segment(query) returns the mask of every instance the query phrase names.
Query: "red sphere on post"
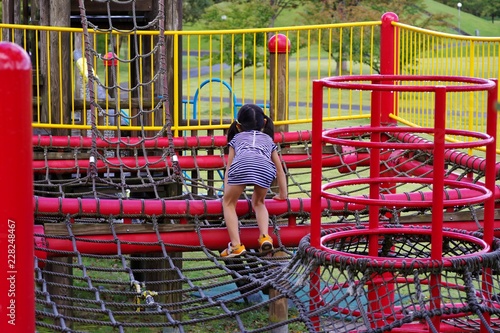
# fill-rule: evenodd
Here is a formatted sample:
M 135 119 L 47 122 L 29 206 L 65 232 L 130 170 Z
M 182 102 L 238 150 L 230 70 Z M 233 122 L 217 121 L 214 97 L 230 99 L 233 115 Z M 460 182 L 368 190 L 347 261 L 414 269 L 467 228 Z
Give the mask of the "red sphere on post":
M 104 56 L 103 62 L 106 67 L 113 66 L 117 66 L 118 62 L 117 56 L 116 54 L 112 52 L 108 52 L 105 57 Z
M 276 34 L 269 38 L 268 44 L 268 48 L 270 53 L 289 53 L 291 50 L 291 43 L 287 36 L 283 34 Z

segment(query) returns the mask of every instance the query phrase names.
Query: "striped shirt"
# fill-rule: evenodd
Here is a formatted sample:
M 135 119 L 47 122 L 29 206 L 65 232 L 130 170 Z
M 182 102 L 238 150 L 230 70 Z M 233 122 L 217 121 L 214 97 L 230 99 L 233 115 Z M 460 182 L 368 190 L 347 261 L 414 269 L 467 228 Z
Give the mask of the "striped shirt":
M 260 131 L 252 130 L 243 132 L 237 133 L 232 140 L 227 144 L 235 149 L 235 156 L 228 170 L 227 179 L 229 185 L 257 185 L 264 188 L 270 188 L 272 182 L 276 177 L 276 167 L 271 159 L 271 153 L 278 148 L 272 138 L 268 135 Z

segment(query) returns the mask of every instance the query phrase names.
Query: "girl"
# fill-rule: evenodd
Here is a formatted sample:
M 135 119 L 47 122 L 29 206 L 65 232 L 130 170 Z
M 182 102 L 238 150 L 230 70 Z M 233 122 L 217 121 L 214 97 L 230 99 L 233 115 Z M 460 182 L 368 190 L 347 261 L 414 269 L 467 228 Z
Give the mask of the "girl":
M 235 257 L 246 253 L 245 246 L 240 242 L 238 217 L 236 213 L 236 203 L 247 185 L 253 185 L 252 204 L 256 217 L 260 235 L 258 240 L 261 253 L 273 250 L 273 239 L 268 235 L 269 215 L 264 200 L 272 181 L 276 178 L 278 182 L 279 192 L 273 199 L 280 200 L 287 200 L 287 191 L 285 174 L 277 151 L 277 147 L 274 143 L 274 125 L 272 121 L 259 106 L 252 104 L 246 104 L 241 107 L 237 115 L 237 119 L 232 123 L 228 131 L 227 138 L 229 148 L 228 159 L 224 182 L 223 210 L 230 240 L 228 248 L 221 253 L 221 257 Z

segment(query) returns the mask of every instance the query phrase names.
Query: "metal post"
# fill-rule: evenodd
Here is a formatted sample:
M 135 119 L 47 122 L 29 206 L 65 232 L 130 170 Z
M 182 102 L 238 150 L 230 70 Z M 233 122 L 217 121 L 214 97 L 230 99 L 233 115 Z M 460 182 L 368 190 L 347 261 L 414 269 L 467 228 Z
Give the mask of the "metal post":
M 397 28 L 392 25 L 392 22 L 399 22 L 398 16 L 395 13 L 389 12 L 382 16 L 381 34 L 380 41 L 380 74 L 387 75 L 391 75 L 398 74 L 398 39 Z M 393 113 L 397 115 L 397 92 L 381 92 L 381 105 L 385 105 L 381 112 L 381 125 L 391 124 L 395 124 L 396 120 L 390 118 L 389 114 Z M 393 85 L 394 81 L 384 81 L 383 84 Z
M 287 36 L 282 34 L 276 34 L 271 37 L 268 42 L 268 48 L 270 55 L 270 116 L 273 121 L 283 121 L 288 119 L 288 90 L 289 86 L 287 68 L 288 70 L 288 60 L 291 49 L 291 43 Z M 284 124 L 285 125 L 276 125 L 275 131 L 284 133 L 288 132 L 288 125 Z

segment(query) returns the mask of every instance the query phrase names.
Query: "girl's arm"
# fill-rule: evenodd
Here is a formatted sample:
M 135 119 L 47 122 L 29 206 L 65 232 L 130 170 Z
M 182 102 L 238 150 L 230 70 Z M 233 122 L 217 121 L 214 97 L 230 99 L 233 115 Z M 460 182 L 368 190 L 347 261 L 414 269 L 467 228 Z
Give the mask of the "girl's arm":
M 280 200 L 286 200 L 288 196 L 288 192 L 287 188 L 286 179 L 285 173 L 280 159 L 277 151 L 276 150 L 272 152 L 271 159 L 275 165 L 276 166 L 277 174 L 277 180 L 278 184 L 279 192 L 273 199 Z
M 235 151 L 233 147 L 229 146 L 228 158 L 227 161 L 226 168 L 224 176 L 224 188 L 226 188 L 227 184 L 227 176 L 229 168 L 231 165 L 235 155 Z

